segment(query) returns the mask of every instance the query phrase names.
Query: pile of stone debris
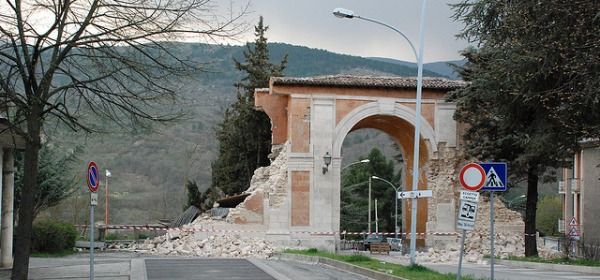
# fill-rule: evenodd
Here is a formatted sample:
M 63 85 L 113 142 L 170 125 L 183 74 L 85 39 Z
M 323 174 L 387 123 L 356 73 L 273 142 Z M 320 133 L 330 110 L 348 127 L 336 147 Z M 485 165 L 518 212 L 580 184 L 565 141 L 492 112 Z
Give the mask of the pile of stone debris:
M 289 248 L 283 247 L 259 237 L 250 237 L 239 233 L 219 234 L 198 233 L 203 229 L 208 229 L 213 225 L 234 223 L 236 219 L 243 219 L 244 214 L 248 214 L 243 204 L 231 209 L 226 217 L 217 219 L 207 214 L 198 216 L 193 222 L 180 227 L 191 230 L 182 232 L 170 231 L 162 236 L 147 240 L 142 244 L 131 245 L 129 249 L 144 253 L 164 255 L 182 255 L 208 257 L 268 258 L 274 252 L 281 251 Z M 517 231 L 522 231 L 524 224 L 520 214 L 505 207 L 503 203 L 496 196 L 495 203 L 494 221 L 498 227 L 495 233 L 495 256 L 499 258 L 506 258 L 510 256 L 524 256 L 524 237 Z M 259 168 L 254 174 L 250 189 L 246 192 L 251 194 L 248 199 L 258 191 L 271 194 L 269 202 L 271 207 L 278 207 L 286 198 L 287 168 L 286 152 L 284 146 L 274 150 L 274 160 L 270 166 Z M 490 207 L 489 198 L 480 200 L 475 232 L 468 232 L 466 236 L 463 261 L 475 263 L 483 262 L 484 256 L 490 256 Z M 419 262 L 458 262 L 461 236 L 457 235 L 454 241 L 441 248 L 434 247 L 422 252 L 417 252 L 416 256 Z M 546 258 L 557 257 L 558 253 L 551 250 L 539 247 L 540 256 Z M 294 249 L 308 249 L 299 247 Z M 510 227 L 511 230 L 502 230 Z
M 273 253 L 280 250 L 274 243 L 266 241 L 260 238 L 254 238 L 241 236 L 237 234 L 233 235 L 212 235 L 205 239 L 198 240 L 193 233 L 187 232 L 170 232 L 165 235 L 152 239 L 148 239 L 142 244 L 133 245 L 130 249 L 138 252 L 159 255 L 176 255 L 202 257 L 229 258 L 248 258 L 248 257 L 265 259 L 270 257 Z
M 463 262 L 474 263 L 480 264 L 486 262 L 485 259 L 491 255 L 490 244 L 491 246 L 489 230 L 479 230 L 481 231 L 467 232 L 465 238 Z M 516 235 L 512 232 L 495 232 L 494 245 L 494 254 L 495 258 L 506 259 L 512 256 L 517 257 L 524 257 L 524 240 L 523 236 Z M 461 237 L 457 235 L 455 242 L 449 244 L 442 248 L 430 248 L 426 251 L 422 252 L 415 252 L 417 262 L 430 263 L 458 263 L 460 255 L 460 247 Z M 561 257 L 562 253 L 540 246 L 538 241 L 538 252 L 540 257 L 544 259 L 552 259 Z M 401 257 L 408 259 L 410 255 L 405 255 Z
M 168 232 L 167 234 L 151 239 L 147 239 L 144 243 L 130 244 L 126 246 L 114 245 L 113 249 L 132 250 L 141 253 L 156 255 L 172 255 L 202 257 L 229 258 L 259 258 L 263 259 L 271 257 L 274 252 L 278 252 L 288 249 L 308 249 L 299 247 L 282 247 L 273 242 L 267 241 L 262 238 L 242 236 L 238 233 L 220 234 L 211 235 L 205 238 L 191 232 Z M 474 263 L 486 262 L 484 257 L 490 255 L 490 242 L 489 233 L 480 231 L 478 232 L 468 232 L 466 237 L 464 251 L 463 262 Z M 443 248 L 430 248 L 426 251 L 416 251 L 416 261 L 423 263 L 457 263 L 459 259 L 460 245 L 460 237 L 456 236 L 457 241 Z M 524 257 L 524 241 L 522 237 L 500 232 L 495 234 L 494 250 L 496 258 L 505 259 L 511 256 Z M 539 256 L 547 259 L 561 257 L 560 253 L 544 247 L 538 247 Z M 410 255 L 406 254 L 398 257 L 408 259 Z

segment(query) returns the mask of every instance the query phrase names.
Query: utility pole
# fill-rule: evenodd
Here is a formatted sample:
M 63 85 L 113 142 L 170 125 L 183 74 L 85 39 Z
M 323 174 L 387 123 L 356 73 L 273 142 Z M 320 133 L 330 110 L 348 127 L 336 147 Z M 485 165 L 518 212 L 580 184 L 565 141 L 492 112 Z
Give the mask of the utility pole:
M 369 179 L 369 184 L 368 201 L 368 232 L 370 235 L 371 231 L 371 180 L 372 180 L 370 176 Z

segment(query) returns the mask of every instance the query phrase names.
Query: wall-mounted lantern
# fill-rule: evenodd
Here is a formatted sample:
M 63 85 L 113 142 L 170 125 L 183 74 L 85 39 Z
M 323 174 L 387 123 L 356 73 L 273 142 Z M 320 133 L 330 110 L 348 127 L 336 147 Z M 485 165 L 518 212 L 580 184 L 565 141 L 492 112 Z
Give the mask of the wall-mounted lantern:
M 326 152 L 326 153 L 323 158 L 324 159 L 325 167 L 323 167 L 323 174 L 326 174 L 328 171 L 328 167 L 331 163 L 332 159 L 332 156 L 328 153 L 330 152 Z

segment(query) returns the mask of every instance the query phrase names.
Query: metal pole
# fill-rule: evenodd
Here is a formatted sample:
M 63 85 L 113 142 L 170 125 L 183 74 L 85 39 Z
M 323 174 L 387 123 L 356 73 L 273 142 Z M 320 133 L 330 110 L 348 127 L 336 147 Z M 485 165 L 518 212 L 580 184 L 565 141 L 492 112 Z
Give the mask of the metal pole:
M 94 278 L 94 230 L 95 232 L 94 225 L 94 205 L 91 205 L 90 216 L 90 267 L 90 279 L 93 280 Z
M 108 198 L 109 200 L 108 191 L 108 176 L 106 176 L 105 191 L 105 224 L 106 226 L 104 236 L 105 239 L 108 234 L 109 216 L 109 210 Z
M 378 179 L 385 182 L 391 186 L 395 191 L 395 228 L 394 230 L 395 234 L 395 238 L 397 238 L 397 231 L 398 233 L 397 226 L 397 210 L 398 192 L 398 188 L 391 182 L 385 179 L 381 178 L 377 176 L 372 176 L 368 179 Z
M 368 201 L 368 234 L 372 233 L 371 232 L 371 182 L 372 180 L 370 176 L 369 179 L 369 184 Z
M 408 41 L 416 57 L 418 68 L 417 78 L 416 109 L 415 120 L 414 143 L 413 166 L 413 191 L 418 191 L 419 159 L 421 108 L 422 80 L 423 62 L 424 36 L 423 36 L 426 6 L 426 0 L 423 0 L 420 28 L 420 36 L 419 52 L 418 54 L 412 42 L 400 31 L 396 28 L 390 25 L 380 21 L 355 15 L 350 11 L 334 10 L 334 15 L 338 17 L 347 18 L 358 18 L 385 26 L 395 31 Z M 412 202 L 411 224 L 410 261 L 410 265 L 414 266 L 415 262 L 416 230 L 417 198 L 413 197 Z
M 490 190 L 490 218 L 491 216 L 490 223 L 490 232 L 491 236 L 490 241 L 490 255 L 491 275 L 491 280 L 494 280 L 494 228 L 494 192 Z
M 395 235 L 395 239 L 399 238 L 398 237 L 398 218 L 397 220 L 398 212 L 398 191 L 399 190 L 395 189 L 395 229 L 394 227 Z
M 419 153 L 420 133 L 421 111 L 422 78 L 423 64 L 423 58 L 424 40 L 423 35 L 425 16 L 426 0 L 423 0 L 420 29 L 420 34 L 419 53 L 417 57 L 418 72 L 417 81 L 416 112 L 415 121 L 414 148 L 413 159 L 413 182 L 412 180 L 413 191 L 418 191 L 419 167 Z M 415 266 L 416 244 L 416 226 L 417 204 L 417 198 L 413 198 L 412 201 L 411 226 L 410 258 L 410 265 Z
M 376 226 L 375 232 L 378 233 L 378 217 L 377 200 L 376 198 L 374 202 L 375 204 L 375 228 Z
M 462 263 L 464 248 L 465 238 L 466 234 L 466 230 L 464 229 L 463 228 L 461 240 L 461 245 L 459 257 L 459 262 L 457 276 L 457 280 L 460 280 L 461 278 Z

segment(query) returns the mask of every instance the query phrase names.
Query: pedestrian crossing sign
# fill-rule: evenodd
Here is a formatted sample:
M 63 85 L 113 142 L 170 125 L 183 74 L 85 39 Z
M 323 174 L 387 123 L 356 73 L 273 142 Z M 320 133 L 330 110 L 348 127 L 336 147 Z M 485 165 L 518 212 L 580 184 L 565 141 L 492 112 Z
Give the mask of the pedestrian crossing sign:
M 507 167 L 506 163 L 478 163 L 484 169 L 486 176 L 485 182 L 483 186 L 480 190 L 485 191 L 507 191 Z

